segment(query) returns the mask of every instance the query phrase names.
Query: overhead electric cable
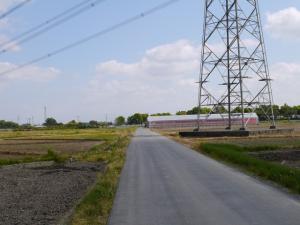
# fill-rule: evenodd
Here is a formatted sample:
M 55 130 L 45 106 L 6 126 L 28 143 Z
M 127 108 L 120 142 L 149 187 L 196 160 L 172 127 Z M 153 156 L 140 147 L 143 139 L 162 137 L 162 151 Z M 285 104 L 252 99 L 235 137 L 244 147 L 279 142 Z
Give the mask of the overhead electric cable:
M 30 41 L 48 31 L 66 22 L 90 9 L 107 0 L 84 0 L 84 1 L 66 10 L 61 13 L 42 23 L 16 36 L 8 41 L 4 42 L 0 44 L 1 47 L 0 54 L 1 55 L 14 48 L 16 44 L 19 45 Z
M 4 71 L 5 72 L 0 73 L 0 76 L 6 75 L 19 70 L 23 69 L 23 68 L 34 64 L 57 55 L 68 50 L 83 44 L 98 37 L 106 34 L 111 32 L 128 25 L 145 17 L 155 13 L 156 12 L 168 7 L 176 2 L 181 1 L 179 0 L 169 0 L 152 8 L 141 13 L 131 17 L 107 28 L 100 31 L 70 44 L 63 47 L 55 50 L 37 58 L 31 60 L 12 69 Z
M 14 12 L 20 9 L 28 3 L 32 1 L 33 0 L 25 0 L 20 3 L 14 6 L 7 11 L 0 15 L 0 20 L 3 19 Z

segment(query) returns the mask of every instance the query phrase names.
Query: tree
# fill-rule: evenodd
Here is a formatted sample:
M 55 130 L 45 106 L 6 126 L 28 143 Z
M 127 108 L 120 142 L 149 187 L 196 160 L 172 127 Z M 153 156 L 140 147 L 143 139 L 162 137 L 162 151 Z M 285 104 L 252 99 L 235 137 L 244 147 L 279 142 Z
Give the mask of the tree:
M 15 129 L 19 127 L 19 125 L 15 123 L 14 122 L 1 120 L 0 123 L 0 129 Z
M 148 114 L 144 114 L 136 113 L 133 115 L 128 117 L 127 122 L 130 125 L 136 125 L 140 124 L 140 125 L 145 123 L 147 122 Z
M 286 104 L 282 105 L 284 106 L 281 106 L 280 110 L 280 114 L 285 118 L 289 119 L 295 114 L 295 110 L 291 107 Z
M 187 115 L 195 115 L 199 113 L 199 107 L 196 107 L 192 108 L 193 109 L 187 111 Z M 207 114 L 211 112 L 211 109 L 210 108 L 202 107 L 200 109 L 200 114 Z
M 92 128 L 99 128 L 99 126 L 100 126 L 98 122 L 94 120 L 91 120 L 89 123 L 89 127 Z
M 293 107 L 293 108 L 296 114 L 299 115 L 300 115 L 300 105 L 296 106 Z
M 75 120 L 73 120 L 65 124 L 65 127 L 70 128 L 77 128 L 78 124 Z
M 57 126 L 58 125 L 57 121 L 53 118 L 47 118 L 44 124 L 44 126 L 49 127 Z
M 168 112 L 164 113 L 161 113 L 151 114 L 151 116 L 169 116 L 172 114 Z
M 120 116 L 115 119 L 115 123 L 117 126 L 121 126 L 125 124 L 126 120 L 125 122 L 126 119 L 122 116 Z
M 185 111 L 179 111 L 175 114 L 178 115 L 187 115 L 187 112 Z

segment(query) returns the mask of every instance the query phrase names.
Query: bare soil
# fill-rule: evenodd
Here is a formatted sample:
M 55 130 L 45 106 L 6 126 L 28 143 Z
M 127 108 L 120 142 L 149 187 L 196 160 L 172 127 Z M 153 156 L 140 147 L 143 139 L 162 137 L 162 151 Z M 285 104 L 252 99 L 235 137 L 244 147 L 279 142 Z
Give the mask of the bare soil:
M 272 151 L 256 152 L 252 152 L 248 154 L 250 155 L 263 160 L 276 162 L 292 167 L 296 168 L 300 168 L 300 150 L 283 150 L 279 151 Z
M 85 151 L 89 150 L 92 147 L 96 145 L 102 144 L 104 142 L 97 141 L 73 140 L 0 140 L 0 158 L 18 158 L 24 156 L 30 156 L 41 155 L 46 154 L 48 150 L 53 150 L 59 153 L 73 153 Z
M 88 189 L 96 180 L 98 173 L 104 170 L 105 167 L 103 163 L 83 163 L 75 162 L 64 165 L 59 165 L 47 162 L 42 163 L 35 163 L 0 167 L 0 224 L 8 225 L 12 224 L 17 225 L 48 225 L 57 224 L 76 204 L 84 195 Z

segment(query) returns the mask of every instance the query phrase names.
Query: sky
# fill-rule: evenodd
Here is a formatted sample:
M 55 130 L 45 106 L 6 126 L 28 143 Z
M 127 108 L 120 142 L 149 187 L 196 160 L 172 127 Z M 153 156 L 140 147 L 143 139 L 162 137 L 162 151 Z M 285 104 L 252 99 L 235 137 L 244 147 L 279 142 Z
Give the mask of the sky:
M 33 117 L 35 123 L 42 123 L 44 118 L 44 106 L 47 106 L 47 117 L 53 117 L 62 122 L 66 122 L 74 119 L 82 121 L 113 119 L 120 115 L 127 116 L 135 112 L 147 113 L 166 112 L 176 113 L 176 111 L 189 109 L 197 104 L 197 82 L 199 70 L 203 21 L 204 0 L 181 0 L 176 3 L 156 13 L 101 36 L 93 40 L 54 57 L 0 77 L 0 119 L 9 120 L 24 123 Z M 293 0 L 278 1 L 270 0 L 259 0 L 271 77 L 275 80 L 272 82 L 275 104 L 285 104 L 300 105 L 300 56 L 299 52 L 300 36 L 300 2 Z M 5 71 L 113 25 L 164 2 L 164 0 L 107 0 L 89 10 L 27 43 L 13 43 L 9 52 L 0 56 L 0 72 Z M 11 40 L 15 36 L 81 2 L 83 0 L 32 0 L 30 3 L 0 21 L 0 43 Z M 19 3 L 24 0 L 0 0 L 0 14 Z

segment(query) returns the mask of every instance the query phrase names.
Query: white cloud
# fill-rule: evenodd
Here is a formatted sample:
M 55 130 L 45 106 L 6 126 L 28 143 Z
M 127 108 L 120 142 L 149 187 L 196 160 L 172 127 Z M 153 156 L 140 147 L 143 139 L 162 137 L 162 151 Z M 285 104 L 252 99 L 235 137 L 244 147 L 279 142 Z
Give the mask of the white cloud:
M 96 67 L 97 74 L 91 82 L 88 92 L 88 99 L 93 99 L 92 102 L 105 102 L 105 106 L 109 111 L 130 113 L 136 111 L 152 112 L 161 111 L 169 111 L 174 112 L 177 110 L 195 105 L 197 100 L 197 86 L 195 82 L 198 78 L 199 70 L 200 48 L 198 45 L 186 40 L 181 40 L 173 43 L 160 46 L 147 50 L 142 58 L 136 62 L 130 63 L 120 62 L 116 60 L 101 63 Z
M 271 32 L 272 35 L 277 38 L 287 38 L 300 39 L 300 12 L 297 8 L 293 7 L 291 7 L 272 13 L 268 13 L 267 16 L 267 23 L 266 27 L 269 32 Z
M 84 104 L 94 110 L 98 107 L 105 106 L 105 110 L 116 115 L 119 113 L 129 114 L 133 112 L 146 112 L 150 113 L 168 111 L 173 112 L 191 107 L 197 104 L 197 86 L 196 82 L 198 78 L 199 70 L 200 49 L 198 45 L 186 40 L 181 40 L 173 43 L 156 47 L 146 51 L 143 57 L 138 61 L 131 63 L 126 63 L 115 60 L 104 62 L 97 65 L 96 70 L 96 74 L 90 82 L 89 88 L 84 96 Z M 271 75 L 274 80 L 272 84 L 276 104 L 282 104 L 286 102 L 290 104 L 300 104 L 300 99 L 296 96 L 300 96 L 300 63 L 277 63 L 271 67 Z
M 289 63 L 281 62 L 283 63 L 278 63 L 272 66 L 271 67 L 271 76 L 274 80 L 272 83 L 275 101 L 275 104 L 281 104 L 279 105 L 286 103 L 293 105 L 299 105 L 300 103 L 300 97 L 299 99 L 300 93 L 300 63 Z
M 7 84 L 10 82 L 21 80 L 26 81 L 26 80 L 31 81 L 43 82 L 48 81 L 55 78 L 56 77 L 60 74 L 60 71 L 52 67 L 44 68 L 36 66 L 29 66 L 22 69 L 14 72 L 1 75 L 4 72 L 16 68 L 16 65 L 6 62 L 0 62 L 0 85 Z

